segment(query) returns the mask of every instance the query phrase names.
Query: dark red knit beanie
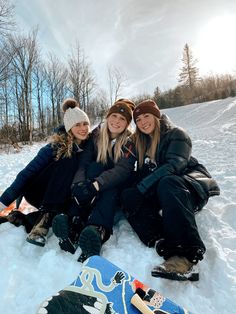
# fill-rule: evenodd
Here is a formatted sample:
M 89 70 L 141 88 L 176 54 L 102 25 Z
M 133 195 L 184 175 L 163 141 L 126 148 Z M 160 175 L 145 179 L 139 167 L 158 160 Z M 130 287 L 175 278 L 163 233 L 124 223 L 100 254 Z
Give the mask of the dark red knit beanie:
M 106 117 L 108 117 L 113 113 L 118 113 L 124 116 L 129 124 L 131 122 L 132 118 L 132 113 L 135 106 L 133 102 L 127 99 L 118 99 L 114 104 L 109 110 Z
M 133 112 L 134 123 L 135 122 L 136 124 L 136 120 L 138 116 L 142 114 L 149 113 L 153 114 L 155 116 L 160 119 L 161 115 L 160 110 L 156 103 L 153 100 L 149 99 L 144 101 L 143 101 L 136 106 Z

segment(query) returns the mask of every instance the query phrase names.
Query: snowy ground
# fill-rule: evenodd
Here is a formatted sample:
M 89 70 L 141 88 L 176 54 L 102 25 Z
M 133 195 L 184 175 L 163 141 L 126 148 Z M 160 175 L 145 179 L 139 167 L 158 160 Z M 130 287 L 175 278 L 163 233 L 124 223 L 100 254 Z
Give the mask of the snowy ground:
M 236 98 L 228 98 L 228 99 L 164 110 L 174 122 L 187 130 L 193 141 L 193 155 L 206 165 L 221 187 L 221 196 L 212 198 L 204 209 L 197 217 L 197 221 L 201 235 L 207 247 L 205 258 L 199 265 L 200 271 L 200 281 L 195 283 L 185 282 L 180 283 L 151 277 L 150 272 L 153 266 L 163 260 L 157 255 L 153 249 L 147 248 L 141 243 L 126 221 L 122 220 L 115 226 L 113 235 L 103 248 L 102 255 L 136 277 L 158 290 L 166 296 L 196 314 L 224 314 L 235 313 L 236 303 L 236 164 L 235 160 L 236 152 Z M 81 250 L 78 249 L 75 255 L 61 251 L 54 236 L 51 237 L 44 248 L 33 246 L 25 241 L 26 234 L 22 226 L 17 228 L 6 222 L 0 226 L 0 313 L 9 314 L 31 314 L 35 313 L 39 304 L 46 298 L 73 281 L 80 271 L 81 264 L 76 261 Z M 31 147 L 26 147 L 18 154 L 0 154 L 0 190 L 4 190 L 13 180 L 18 171 L 31 160 L 39 148 L 38 144 Z

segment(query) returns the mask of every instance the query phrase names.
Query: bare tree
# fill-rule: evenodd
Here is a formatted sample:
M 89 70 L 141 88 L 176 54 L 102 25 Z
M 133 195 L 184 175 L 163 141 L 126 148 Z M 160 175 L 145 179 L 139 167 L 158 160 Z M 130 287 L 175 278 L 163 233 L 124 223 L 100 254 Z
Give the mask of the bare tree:
M 230 96 L 234 96 L 234 94 L 236 90 L 236 83 L 235 79 L 232 75 L 228 74 L 226 74 L 216 75 L 212 74 L 205 77 L 204 77 L 198 85 L 199 95 L 201 95 L 200 100 L 201 101 L 206 101 L 225 98 Z
M 120 95 L 125 84 L 126 80 L 124 74 L 118 69 L 114 67 L 110 66 L 108 68 L 108 77 L 109 89 L 109 93 L 110 105 L 112 105 L 117 99 Z
M 15 53 L 11 63 L 14 72 L 15 90 L 15 95 L 17 103 L 18 116 L 20 127 L 21 135 L 23 141 L 28 141 L 32 142 L 32 132 L 33 128 L 32 121 L 32 115 L 33 111 L 32 104 L 32 73 L 34 65 L 37 60 L 39 52 L 36 39 L 37 35 L 37 30 L 33 30 L 28 36 L 21 35 L 11 36 L 9 37 L 9 41 L 13 51 L 15 51 Z
M 92 124 L 96 123 L 100 123 L 103 119 L 109 107 L 109 102 L 105 91 L 101 89 L 98 89 L 95 96 L 91 101 L 88 108 L 87 112 L 90 118 Z
M 90 100 L 95 90 L 96 86 L 95 79 L 91 72 L 90 66 L 87 64 L 84 69 L 84 72 L 82 81 L 81 98 L 80 103 L 82 104 L 82 108 L 86 111 L 87 111 L 89 106 Z
M 51 54 L 49 56 L 49 60 L 48 64 L 46 68 L 46 74 L 47 88 L 51 105 L 52 117 L 52 127 L 56 127 L 57 125 L 61 123 L 61 104 L 66 94 L 66 90 L 67 71 L 65 67 L 59 60 L 55 55 Z
M 14 17 L 14 5 L 11 4 L 10 1 L 6 0 L 0 0 L 0 37 L 5 37 L 8 33 L 9 31 L 13 30 L 15 26 Z
M 12 61 L 13 57 L 14 57 L 15 51 L 12 51 L 12 50 L 6 41 L 4 43 L 0 49 L 0 83 L 6 80 L 8 75 L 9 75 L 9 66 Z
M 77 42 L 75 49 L 73 49 L 71 54 L 68 59 L 69 71 L 69 76 L 68 74 L 69 82 L 69 90 L 73 96 L 80 104 L 83 110 L 88 110 L 89 101 L 91 96 L 95 90 L 96 86 L 95 79 L 92 73 L 91 66 L 86 60 L 82 51 L 78 43 Z
M 9 46 L 9 40 L 8 36 L 9 36 L 11 31 L 15 30 L 15 23 L 14 19 L 15 11 L 15 6 L 8 0 L 0 0 L 0 84 L 3 80 L 5 85 L 5 82 L 9 76 L 9 71 L 10 67 L 9 66 L 17 50 L 13 49 L 12 48 L 10 44 Z
M 44 66 L 43 63 L 38 60 L 38 61 L 35 67 L 34 66 L 32 81 L 33 79 L 33 84 L 35 87 L 35 95 L 37 102 L 37 121 L 39 130 L 44 136 L 45 132 L 46 124 L 45 117 L 44 102 L 46 86 L 46 71 Z
M 10 77 L 10 64 L 14 55 L 15 51 L 10 50 L 7 42 L 7 36 L 9 31 L 13 30 L 15 25 L 14 18 L 14 6 L 7 0 L 0 0 L 0 97 L 1 101 L 0 102 L 1 120 L 1 125 L 6 124 L 8 127 L 9 117 L 9 85 L 8 81 Z M 9 128 L 5 128 L 7 135 L 9 131 Z

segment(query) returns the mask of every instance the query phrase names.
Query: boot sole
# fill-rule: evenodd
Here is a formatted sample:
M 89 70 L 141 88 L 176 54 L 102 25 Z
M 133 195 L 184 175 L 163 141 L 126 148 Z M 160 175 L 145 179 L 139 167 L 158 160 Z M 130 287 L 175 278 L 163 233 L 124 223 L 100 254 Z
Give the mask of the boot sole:
M 44 247 L 46 243 L 46 240 L 43 244 L 43 242 L 39 242 L 35 240 L 28 238 L 26 238 L 26 241 L 31 244 L 33 244 L 37 246 Z
M 199 274 L 197 273 L 195 273 L 187 275 L 188 274 L 183 275 L 181 274 L 168 272 L 164 272 L 152 271 L 151 274 L 153 277 L 157 277 L 171 280 L 180 281 L 198 281 L 199 279 Z
M 89 257 L 95 255 L 99 255 L 101 250 L 101 238 L 99 233 L 94 227 L 88 226 L 81 232 L 79 240 L 79 245 L 82 251 L 82 254 L 88 258 Z
M 65 215 L 61 214 L 54 217 L 52 223 L 52 228 L 53 232 L 58 238 L 65 239 L 69 237 L 68 219 L 69 218 Z
M 69 237 L 69 233 L 68 218 L 66 215 L 62 214 L 55 216 L 52 222 L 52 226 L 53 232 L 59 239 L 59 245 L 62 250 L 69 252 L 72 254 L 74 254 L 76 250 L 75 246 L 74 246 Z

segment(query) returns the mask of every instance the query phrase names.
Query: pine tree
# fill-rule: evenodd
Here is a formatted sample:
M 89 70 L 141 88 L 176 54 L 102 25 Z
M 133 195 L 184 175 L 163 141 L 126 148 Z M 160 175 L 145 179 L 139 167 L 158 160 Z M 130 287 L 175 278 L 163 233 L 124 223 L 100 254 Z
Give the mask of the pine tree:
M 179 82 L 186 86 L 187 87 L 192 91 L 196 83 L 199 79 L 199 71 L 197 67 L 196 68 L 197 59 L 194 59 L 192 53 L 191 49 L 189 48 L 188 44 L 185 44 L 183 52 L 183 59 L 182 57 L 183 66 L 179 75 Z

